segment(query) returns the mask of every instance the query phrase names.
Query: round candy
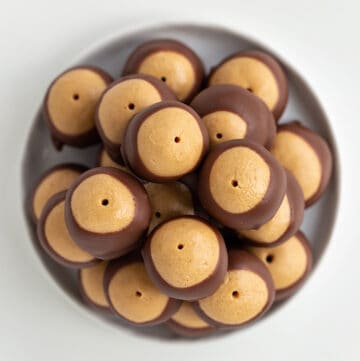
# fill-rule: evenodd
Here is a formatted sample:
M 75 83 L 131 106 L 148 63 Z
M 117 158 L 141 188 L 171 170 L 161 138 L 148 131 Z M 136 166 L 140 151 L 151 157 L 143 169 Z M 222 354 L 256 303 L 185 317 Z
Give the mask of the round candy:
M 276 300 L 278 301 L 287 297 L 288 297 L 294 293 L 302 286 L 310 271 L 312 266 L 312 252 L 308 241 L 303 233 L 299 231 L 293 236 L 285 242 L 278 246 L 271 248 L 265 248 L 253 247 L 248 250 L 255 255 L 266 265 L 272 276 L 276 291 Z
M 221 84 L 233 84 L 244 88 L 251 92 L 263 100 L 273 114 L 276 120 L 281 116 L 286 106 L 288 98 L 288 83 L 284 72 L 280 64 L 270 55 L 260 51 L 242 51 L 229 56 L 214 68 L 209 76 L 208 83 L 209 86 Z
M 301 189 L 295 178 L 291 173 L 287 171 L 287 185 L 286 192 L 279 208 L 272 218 L 258 229 L 239 231 L 239 235 L 246 238 L 248 243 L 255 246 L 272 247 L 281 243 L 287 240 L 297 232 L 303 220 L 304 208 L 304 201 Z
M 152 104 L 165 100 L 175 100 L 175 96 L 167 86 L 159 80 L 151 76 L 138 74 L 124 77 L 111 84 L 102 95 L 98 104 L 96 115 L 96 125 L 101 138 L 109 154 L 116 162 L 121 163 L 121 157 L 120 148 L 123 142 L 123 138 L 125 130 L 130 119 L 138 112 Z
M 254 229 L 269 221 L 279 208 L 284 196 L 286 188 L 286 173 L 274 157 L 262 146 L 245 140 L 233 140 L 218 145 L 208 154 L 201 168 L 198 181 L 198 191 L 201 204 L 209 214 L 225 226 L 239 230 Z
M 200 116 L 205 124 L 208 131 L 211 147 L 229 140 L 238 139 L 247 139 L 268 147 L 271 145 L 276 132 L 275 122 L 272 114 L 261 100 L 246 90 L 238 86 L 226 84 L 227 85 L 220 85 L 212 86 L 204 90 L 195 97 L 190 105 Z
M 44 116 L 51 133 L 55 146 L 60 149 L 64 143 L 76 147 L 84 147 L 97 143 L 99 139 L 95 124 L 95 113 L 96 105 L 102 93 L 111 82 L 112 78 L 102 70 L 98 68 L 85 66 L 81 66 L 67 70 L 56 78 L 49 87 L 45 99 L 43 109 Z
M 124 165 L 120 164 L 116 162 L 111 158 L 109 154 L 105 148 L 101 148 L 98 155 L 97 163 L 97 167 L 111 167 L 119 169 L 132 175 L 133 175 L 131 171 Z
M 209 142 L 206 128 L 202 121 L 192 108 L 182 103 L 173 101 L 167 101 L 152 105 L 136 115 L 131 121 L 127 127 L 122 148 L 125 161 L 133 172 L 140 177 L 149 181 L 162 183 L 176 180 L 196 169 L 207 151 Z
M 63 191 L 52 196 L 46 204 L 41 214 L 41 216 L 37 225 L 37 232 L 40 243 L 42 247 L 52 259 L 65 266 L 76 268 L 88 267 L 99 262 L 95 257 L 82 249 L 76 244 L 69 234 L 65 221 L 65 199 L 66 191 Z
M 167 323 L 168 327 L 177 334 L 181 336 L 188 337 L 199 337 L 206 336 L 214 332 L 215 332 L 216 328 L 210 325 L 199 316 L 195 311 L 191 302 L 184 301 L 181 305 L 179 309 L 171 318 Z
M 165 183 L 161 184 L 157 183 L 148 183 L 144 184 L 146 190 L 149 196 L 152 212 L 152 217 L 149 229 L 149 232 L 157 225 L 173 217 L 183 215 L 193 215 L 194 211 L 192 195 L 187 186 L 179 182 L 173 182 L 169 183 Z
M 112 259 L 125 254 L 139 246 L 142 237 L 146 232 L 150 222 L 151 214 L 151 206 L 146 191 L 140 182 L 132 176 L 115 168 L 98 167 L 87 171 L 75 181 L 67 192 L 65 210 L 66 222 L 71 236 L 80 247 L 100 259 Z
M 266 267 L 258 258 L 247 252 L 242 250 L 231 250 L 229 253 L 229 265 L 227 274 L 223 282 L 215 292 L 210 296 L 202 299 L 195 303 L 194 306 L 199 315 L 209 323 L 215 326 L 223 328 L 239 327 L 249 323 L 257 319 L 261 316 L 269 309 L 273 302 L 275 294 L 273 282 L 270 274 Z
M 69 188 L 71 184 L 87 169 L 81 165 L 71 164 L 61 164 L 54 167 L 45 172 L 37 182 L 30 196 L 29 203 L 29 209 L 32 220 L 36 223 L 40 217 L 43 208 L 49 199 L 55 194 Z
M 310 206 L 318 200 L 324 192 L 329 182 L 332 169 L 332 156 L 329 147 L 323 138 L 298 122 L 293 122 L 280 125 L 271 151 L 281 164 L 293 174 L 301 186 L 306 206 Z
M 146 268 L 154 283 L 165 293 L 174 298 L 185 300 L 194 300 L 208 296 L 214 292 L 223 280 L 227 269 L 227 252 L 223 238 L 218 230 L 201 218 L 193 216 L 180 216 L 163 223 L 154 229 L 146 241 L 142 252 Z
M 104 290 L 104 278 L 105 270 L 108 264 L 108 261 L 103 261 L 91 267 L 80 269 L 79 274 L 79 285 L 81 294 L 85 302 L 94 307 L 103 310 L 109 310 L 109 304 L 106 298 Z
M 125 257 L 110 262 L 105 272 L 104 287 L 107 299 L 113 312 L 128 323 L 138 326 L 148 326 L 162 323 L 166 321 L 179 309 L 181 302 L 169 297 L 158 289 L 149 278 L 140 255 L 132 254 Z
M 158 78 L 169 86 L 174 92 L 179 100 L 185 102 L 189 102 L 192 98 L 200 89 L 204 76 L 204 68 L 202 63 L 198 56 L 189 48 L 180 41 L 159 39 L 146 42 L 135 49 L 126 62 L 123 72 L 124 75 L 136 73 L 148 74 Z

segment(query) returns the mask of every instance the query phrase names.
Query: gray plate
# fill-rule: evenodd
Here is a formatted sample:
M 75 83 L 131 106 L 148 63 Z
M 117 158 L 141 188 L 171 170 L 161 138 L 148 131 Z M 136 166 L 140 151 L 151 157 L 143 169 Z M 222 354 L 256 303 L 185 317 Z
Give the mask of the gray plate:
M 183 25 L 167 25 L 145 29 L 111 39 L 98 45 L 77 60 L 75 64 L 69 64 L 69 67 L 76 64 L 86 64 L 99 66 L 118 78 L 124 63 L 132 50 L 142 42 L 154 38 L 173 38 L 184 42 L 196 51 L 204 62 L 207 71 L 226 56 L 236 51 L 249 48 L 261 49 L 273 53 L 268 48 L 246 37 L 225 29 L 211 26 Z M 295 70 L 288 66 L 284 60 L 280 58 L 288 74 L 290 95 L 288 104 L 285 112 L 281 119 L 281 123 L 293 120 L 299 120 L 323 136 L 331 146 L 334 156 L 334 169 L 332 178 L 326 193 L 319 202 L 306 211 L 304 223 L 301 228 L 308 237 L 312 245 L 314 257 L 314 269 L 318 263 L 329 241 L 335 220 L 338 202 L 339 186 L 339 170 L 336 146 L 330 127 L 329 122 L 316 96 L 308 85 Z M 65 146 L 62 152 L 55 151 L 50 140 L 49 134 L 39 113 L 34 120 L 34 124 L 30 132 L 25 152 L 22 173 L 25 201 L 36 181 L 45 170 L 56 164 L 67 162 L 76 162 L 90 166 L 95 166 L 98 147 L 93 147 L 82 150 L 70 148 Z M 107 322 L 117 322 L 120 327 L 124 327 L 122 323 L 112 317 L 94 311 L 83 304 L 78 289 L 76 272 L 60 266 L 51 259 L 39 248 L 31 222 L 28 218 L 29 231 L 35 248 L 46 269 L 68 297 Z M 171 337 L 165 327 L 156 327 L 149 329 L 135 329 L 134 332 L 156 337 Z M 285 302 L 280 302 L 265 317 L 273 313 L 275 309 L 279 309 Z

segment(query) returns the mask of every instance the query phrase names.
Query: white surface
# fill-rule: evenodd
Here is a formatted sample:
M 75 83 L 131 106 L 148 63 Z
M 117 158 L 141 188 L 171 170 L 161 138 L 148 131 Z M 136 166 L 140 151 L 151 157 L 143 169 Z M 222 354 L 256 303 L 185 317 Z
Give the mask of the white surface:
M 127 3 L 116 1 L 52 1 L 2 1 L 0 14 L 1 84 L 0 92 L 1 98 L 0 146 L 1 166 L 0 188 L 3 192 L 0 219 L 1 264 L 0 269 L 0 360 L 140 360 L 151 353 L 157 354 L 160 359 L 234 360 L 238 358 L 244 360 L 356 360 L 360 358 L 357 343 L 360 327 L 360 276 L 358 261 L 360 232 L 356 226 L 360 199 L 360 192 L 356 188 L 360 174 L 358 167 L 359 143 L 358 96 L 360 53 L 358 17 L 360 6 L 357 1 L 302 1 L 297 4 L 286 1 L 221 1 L 221 5 L 211 7 L 205 2 L 183 1 L 177 15 L 172 2 L 154 1 L 144 9 L 145 1 L 132 0 Z M 180 20 L 211 22 L 225 25 L 250 35 L 267 44 L 286 59 L 308 80 L 322 101 L 338 137 L 342 167 L 342 198 L 337 227 L 325 256 L 306 288 L 277 314 L 249 330 L 209 341 L 166 343 L 152 339 L 138 339 L 130 333 L 124 335 L 101 321 L 94 321 L 76 310 L 47 278 L 28 239 L 24 225 L 19 194 L 20 184 L 20 168 L 23 146 L 30 124 L 48 83 L 55 74 L 66 66 L 83 49 L 127 25 L 170 18 Z

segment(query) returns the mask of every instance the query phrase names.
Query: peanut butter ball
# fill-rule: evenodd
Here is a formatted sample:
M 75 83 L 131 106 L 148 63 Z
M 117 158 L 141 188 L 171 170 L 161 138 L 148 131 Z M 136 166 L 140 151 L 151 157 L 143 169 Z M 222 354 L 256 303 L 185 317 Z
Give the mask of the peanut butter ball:
M 98 258 L 106 260 L 112 259 L 125 254 L 138 247 L 149 226 L 151 215 L 151 206 L 146 192 L 143 186 L 137 179 L 125 172 L 114 168 L 99 167 L 87 171 L 75 181 L 67 192 L 65 208 L 66 223 L 70 234 L 75 241 L 82 248 Z
M 131 254 L 110 262 L 105 272 L 104 287 L 107 299 L 111 309 L 114 313 L 129 324 L 137 326 L 149 326 L 159 324 L 165 322 L 179 309 L 181 302 L 171 298 L 165 294 L 152 282 L 147 273 L 143 262 L 139 254 Z
M 120 148 L 123 142 L 124 133 L 130 119 L 141 110 L 155 103 L 167 100 L 175 100 L 176 98 L 170 89 L 161 81 L 151 76 L 142 74 L 132 75 L 121 78 L 110 85 L 103 93 L 98 103 L 96 114 L 96 123 L 98 131 L 106 149 L 111 158 L 118 163 L 122 163 Z
M 214 68 L 209 76 L 208 81 L 209 86 L 221 84 L 232 84 L 240 86 L 259 97 L 267 106 L 274 116 L 276 120 L 280 118 L 286 106 L 288 98 L 288 82 L 284 71 L 278 61 L 268 54 L 261 51 L 251 50 L 247 50 L 238 52 L 227 57 L 218 65 Z
M 167 220 L 182 215 L 194 215 L 194 211 L 192 195 L 188 187 L 184 184 L 179 182 L 163 183 L 149 183 L 151 182 L 143 184 L 149 196 L 152 212 L 152 217 L 149 229 L 150 233 L 154 227 Z
M 105 311 L 109 311 L 109 304 L 106 297 L 104 290 L 104 278 L 105 272 L 108 262 L 106 261 L 102 261 L 90 267 L 79 269 L 79 285 L 81 294 L 85 302 L 91 306 L 97 309 Z
M 167 101 L 152 105 L 137 114 L 130 122 L 126 130 L 122 149 L 125 162 L 136 175 L 148 181 L 161 183 L 177 180 L 196 169 L 207 151 L 209 142 L 208 135 L 206 128 L 199 116 L 192 108 L 182 103 L 174 101 Z
M 266 147 L 270 147 L 276 132 L 275 122 L 272 114 L 263 102 L 257 97 L 248 91 L 236 85 L 225 84 L 212 86 L 204 90 L 195 97 L 190 105 L 200 116 L 205 124 L 209 135 L 211 147 L 229 140 L 240 139 L 247 139 L 260 144 Z
M 105 72 L 101 69 L 96 67 L 81 66 L 79 67 L 71 68 L 60 75 L 53 81 L 48 90 L 45 97 L 43 109 L 44 117 L 51 133 L 55 145 L 59 150 L 65 144 L 76 147 L 85 147 L 99 142 L 99 138 L 95 124 L 95 112 L 97 103 L 102 93 L 111 82 L 112 78 Z
M 325 140 L 319 135 L 297 122 L 290 122 L 292 123 L 283 124 L 279 126 L 271 151 L 281 164 L 293 174 L 299 183 L 302 189 L 306 207 L 310 206 L 316 202 L 324 193 L 329 182 L 332 170 L 332 155 L 329 147 Z
M 229 328 L 243 326 L 254 321 L 266 313 L 273 303 L 275 292 L 274 285 L 270 274 L 266 267 L 258 258 L 247 252 L 242 250 L 230 250 L 228 271 L 222 283 L 214 293 L 208 297 L 201 299 L 194 304 L 196 310 L 200 316 L 210 324 L 222 328 Z
M 206 297 L 213 293 L 223 280 L 227 269 L 227 252 L 223 238 L 218 230 L 203 219 L 195 216 L 180 216 L 163 223 L 154 229 L 147 239 L 142 250 L 145 265 L 150 277 L 160 289 L 171 297 L 188 301 Z
M 158 39 L 145 42 L 134 50 L 126 62 L 123 72 L 124 75 L 139 73 L 152 75 L 167 84 L 174 92 L 179 100 L 186 103 L 190 101 L 193 97 L 200 89 L 204 76 L 204 68 L 202 63 L 198 56 L 187 46 L 179 41 L 168 39 Z
M 167 323 L 167 325 L 172 331 L 181 336 L 192 338 L 208 336 L 216 331 L 216 328 L 210 325 L 199 316 L 196 312 L 193 307 L 193 303 L 185 301 L 183 301 L 179 309 L 171 318 Z
M 238 230 L 253 229 L 259 227 L 271 219 L 279 208 L 286 191 L 286 174 L 278 161 L 262 146 L 245 140 L 233 140 L 220 144 L 210 151 L 202 165 L 199 175 L 198 184 L 198 195 L 203 208 L 214 218 L 225 226 Z
M 95 264 L 99 262 L 99 260 L 78 246 L 76 242 L 72 239 L 68 231 L 65 221 L 65 201 L 66 191 L 63 191 L 52 196 L 46 204 L 41 214 L 41 216 L 37 225 L 37 232 L 40 243 L 42 247 L 49 256 L 57 262 L 67 267 L 78 268 L 87 267 Z
M 305 235 L 300 231 L 279 246 L 268 248 L 255 247 L 249 248 L 249 251 L 255 255 L 266 265 L 272 276 L 276 291 L 276 300 L 278 301 L 286 298 L 294 294 L 304 283 L 312 268 L 312 254 L 310 245 Z
M 34 223 L 37 223 L 43 209 L 48 200 L 55 194 L 68 189 L 73 182 L 79 177 L 81 173 L 88 169 L 82 165 L 70 164 L 61 164 L 53 167 L 45 172 L 36 183 L 30 195 L 29 202 L 29 209 L 30 215 Z
M 279 208 L 271 219 L 266 223 L 257 229 L 238 231 L 239 235 L 246 238 L 248 244 L 263 247 L 271 247 L 278 245 L 287 240 L 297 232 L 302 222 L 304 213 L 304 208 L 305 204 L 300 186 L 293 175 L 287 170 L 287 183 L 286 192 Z

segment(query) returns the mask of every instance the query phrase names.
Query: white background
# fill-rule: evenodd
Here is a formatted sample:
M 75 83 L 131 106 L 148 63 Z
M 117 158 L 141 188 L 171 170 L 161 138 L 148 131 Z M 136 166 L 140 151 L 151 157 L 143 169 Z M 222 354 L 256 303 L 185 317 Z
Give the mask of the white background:
M 0 188 L 2 192 L 0 206 L 0 360 L 141 360 L 146 357 L 162 360 L 172 359 L 211 360 L 327 360 L 359 360 L 360 311 L 360 268 L 359 195 L 360 73 L 360 1 L 280 0 L 217 1 L 157 1 L 146 0 L 84 1 L 0 0 L 0 155 L 1 159 Z M 320 265 L 304 290 L 278 313 L 250 329 L 224 338 L 193 342 L 164 342 L 138 337 L 114 328 L 101 321 L 91 319 L 83 312 L 79 312 L 46 275 L 35 254 L 25 230 L 20 200 L 20 166 L 24 142 L 34 115 L 50 80 L 70 63 L 76 55 L 94 43 L 126 26 L 146 23 L 153 20 L 164 21 L 169 18 L 195 22 L 199 20 L 226 25 L 250 35 L 271 47 L 298 70 L 310 83 L 326 109 L 339 145 L 342 171 L 342 185 L 341 204 L 337 225 L 330 245 Z

